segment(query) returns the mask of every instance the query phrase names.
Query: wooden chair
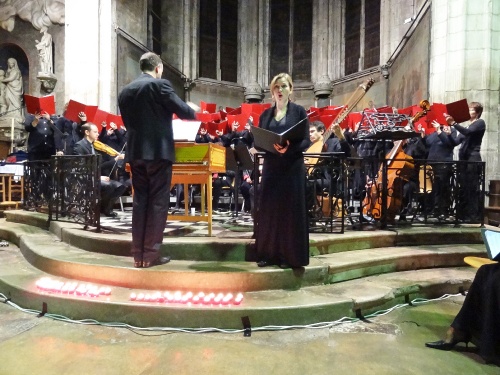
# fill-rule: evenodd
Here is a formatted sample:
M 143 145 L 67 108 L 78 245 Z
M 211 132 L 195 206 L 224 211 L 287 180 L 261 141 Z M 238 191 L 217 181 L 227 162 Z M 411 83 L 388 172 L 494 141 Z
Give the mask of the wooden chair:
M 6 209 L 13 208 L 18 209 L 22 203 L 24 198 L 24 180 L 22 176 L 20 177 L 18 181 L 15 180 L 15 176 L 12 174 L 0 174 L 0 199 L 1 197 L 0 208 Z

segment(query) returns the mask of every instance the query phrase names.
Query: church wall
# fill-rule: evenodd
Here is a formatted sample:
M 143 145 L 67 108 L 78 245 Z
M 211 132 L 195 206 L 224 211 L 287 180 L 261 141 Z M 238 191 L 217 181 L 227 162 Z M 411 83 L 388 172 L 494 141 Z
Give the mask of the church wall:
M 429 100 L 429 90 L 428 86 L 429 76 L 429 54 L 430 32 L 430 25 L 431 15 L 429 10 L 417 27 L 415 31 L 411 36 L 404 48 L 394 61 L 389 69 L 388 88 L 388 95 L 387 104 L 397 108 L 404 108 L 418 103 L 423 99 Z
M 116 0 L 116 26 L 125 31 L 133 38 L 145 46 L 147 46 L 148 39 L 147 30 L 148 21 L 147 6 L 147 1 L 138 1 Z
M 226 106 L 234 108 L 240 106 L 245 101 L 244 96 L 244 88 L 236 85 L 232 86 L 222 85 L 216 81 L 206 79 L 202 80 L 195 80 L 190 91 L 190 100 L 197 104 L 201 101 L 217 104 L 217 108 L 220 106 L 226 107 Z
M 373 78 L 375 82 L 371 88 L 366 93 L 357 105 L 353 109 L 353 111 L 361 111 L 366 108 L 378 107 L 385 106 L 387 103 L 386 99 L 387 83 L 380 74 L 371 74 L 373 75 L 368 75 L 334 85 L 331 97 L 331 105 L 339 106 L 348 104 L 350 98 L 357 88 L 362 84 L 366 82 L 368 78 Z

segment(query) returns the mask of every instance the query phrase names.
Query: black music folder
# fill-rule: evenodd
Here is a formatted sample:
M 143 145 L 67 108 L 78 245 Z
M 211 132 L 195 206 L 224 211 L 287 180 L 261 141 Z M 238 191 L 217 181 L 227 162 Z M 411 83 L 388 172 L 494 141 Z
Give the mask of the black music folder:
M 274 148 L 274 144 L 285 145 L 287 140 L 290 141 L 298 141 L 304 139 L 304 135 L 307 131 L 308 125 L 307 117 L 302 120 L 289 129 L 284 132 L 279 134 L 259 127 L 252 127 L 251 130 L 254 140 L 254 144 L 256 148 L 262 150 L 277 154 L 280 153 Z

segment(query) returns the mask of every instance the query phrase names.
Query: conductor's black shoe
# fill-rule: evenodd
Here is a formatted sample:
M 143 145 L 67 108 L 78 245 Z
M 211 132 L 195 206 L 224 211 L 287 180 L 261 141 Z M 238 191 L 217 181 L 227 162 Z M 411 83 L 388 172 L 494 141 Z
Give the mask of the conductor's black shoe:
M 159 265 L 161 265 L 169 263 L 171 259 L 169 256 L 165 256 L 167 257 L 159 257 L 152 261 L 143 261 L 142 264 L 142 268 L 147 268 Z
M 108 212 L 105 212 L 105 214 L 104 212 L 105 216 L 114 218 L 114 217 L 118 216 L 116 215 L 118 214 L 112 211 Z
M 260 267 L 265 267 L 271 265 L 266 261 L 259 261 L 258 263 L 257 261 L 257 266 Z
M 143 266 L 143 262 L 141 261 L 134 261 L 134 267 L 137 268 L 142 268 Z

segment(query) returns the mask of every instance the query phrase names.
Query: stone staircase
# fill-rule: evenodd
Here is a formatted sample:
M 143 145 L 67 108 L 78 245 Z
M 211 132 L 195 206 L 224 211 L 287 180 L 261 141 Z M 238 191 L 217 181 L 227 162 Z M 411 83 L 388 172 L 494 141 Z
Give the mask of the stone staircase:
M 299 270 L 283 270 L 277 267 L 259 268 L 253 263 L 244 262 L 245 251 L 254 243 L 250 238 L 222 238 L 166 237 L 161 250 L 174 258 L 169 264 L 146 269 L 134 269 L 129 255 L 131 234 L 99 233 L 83 229 L 81 225 L 59 222 L 47 223 L 47 215 L 20 211 L 8 211 L 5 219 L 0 219 L 0 238 L 10 242 L 10 246 L 0 248 L 0 293 L 22 307 L 58 314 L 74 319 L 94 319 L 101 322 L 123 322 L 134 326 L 149 327 L 155 326 L 196 328 L 205 327 L 242 329 L 242 317 L 248 316 L 252 326 L 287 325 L 300 325 L 337 320 L 343 317 L 361 316 L 421 297 L 434 298 L 447 293 L 454 294 L 467 289 L 476 271 L 463 263 L 464 256 L 485 256 L 485 251 L 478 227 L 411 228 L 395 231 L 348 232 L 344 234 L 311 234 L 311 257 L 309 266 Z M 65 291 L 48 291 L 40 287 L 40 280 L 46 278 L 68 285 L 77 284 L 83 287 L 91 283 L 102 290 L 108 286 L 111 293 L 94 296 Z M 205 293 L 243 295 L 242 302 L 212 303 L 175 301 L 175 291 L 180 295 Z M 149 296 L 148 300 L 136 301 L 138 295 Z

